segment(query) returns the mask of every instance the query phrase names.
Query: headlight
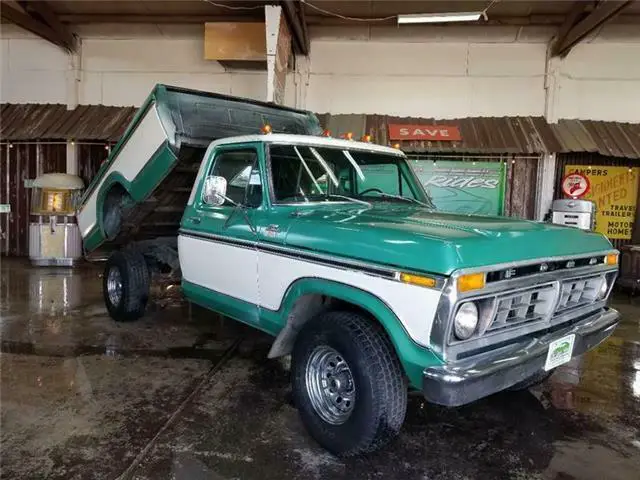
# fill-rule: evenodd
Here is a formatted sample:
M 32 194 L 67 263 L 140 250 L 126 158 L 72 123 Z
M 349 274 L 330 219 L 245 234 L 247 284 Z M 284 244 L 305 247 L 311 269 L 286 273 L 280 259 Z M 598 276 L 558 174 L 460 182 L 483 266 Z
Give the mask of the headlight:
M 608 283 L 606 279 L 603 279 L 603 280 L 602 284 L 598 293 L 598 298 L 601 300 L 606 298 L 609 288 Z
M 454 320 L 454 332 L 456 337 L 461 340 L 465 340 L 471 337 L 475 331 L 478 323 L 478 309 L 474 302 L 466 302 L 461 305 L 456 314 Z

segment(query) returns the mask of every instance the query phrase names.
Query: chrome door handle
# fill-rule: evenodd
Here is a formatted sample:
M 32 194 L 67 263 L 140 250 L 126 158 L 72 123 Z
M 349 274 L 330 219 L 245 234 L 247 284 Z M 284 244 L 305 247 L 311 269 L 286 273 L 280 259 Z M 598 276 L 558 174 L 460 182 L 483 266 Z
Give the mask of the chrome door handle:
M 189 217 L 188 220 L 195 224 L 200 224 L 201 222 L 201 218 L 196 216 L 192 216 L 194 217 Z

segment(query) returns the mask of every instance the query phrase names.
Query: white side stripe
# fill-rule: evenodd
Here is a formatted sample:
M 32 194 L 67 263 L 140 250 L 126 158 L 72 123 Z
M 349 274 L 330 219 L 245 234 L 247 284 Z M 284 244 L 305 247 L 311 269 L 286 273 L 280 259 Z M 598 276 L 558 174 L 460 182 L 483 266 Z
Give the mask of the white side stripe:
M 97 197 L 104 181 L 112 172 L 118 172 L 129 182 L 133 181 L 153 155 L 166 139 L 164 131 L 154 105 L 150 105 L 149 109 L 133 133 L 108 169 L 104 174 L 100 182 L 94 189 L 77 216 L 82 237 L 86 237 L 95 226 L 97 221 Z
M 183 278 L 192 283 L 252 303 L 256 303 L 264 308 L 275 311 L 279 310 L 290 285 L 298 279 L 307 278 L 325 279 L 349 285 L 370 293 L 387 304 L 400 320 L 404 328 L 415 341 L 424 345 L 429 345 L 429 337 L 441 291 L 410 285 L 359 271 L 344 269 L 284 256 L 273 253 L 185 236 L 179 236 L 180 259 Z

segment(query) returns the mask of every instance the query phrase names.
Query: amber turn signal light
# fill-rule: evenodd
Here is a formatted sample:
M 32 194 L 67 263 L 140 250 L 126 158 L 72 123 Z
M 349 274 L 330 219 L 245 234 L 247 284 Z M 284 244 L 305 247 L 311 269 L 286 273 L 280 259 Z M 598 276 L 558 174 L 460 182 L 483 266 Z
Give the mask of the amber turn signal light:
M 472 274 L 462 275 L 458 278 L 457 286 L 459 292 L 464 292 L 476 290 L 484 288 L 486 280 L 485 273 L 476 273 Z
M 618 254 L 614 254 L 616 253 L 612 254 L 608 254 L 605 258 L 605 264 L 608 265 L 617 265 L 618 263 Z
M 436 279 L 429 277 L 418 275 L 406 273 L 399 273 L 399 279 L 404 283 L 411 284 L 419 286 L 432 288 L 436 286 Z

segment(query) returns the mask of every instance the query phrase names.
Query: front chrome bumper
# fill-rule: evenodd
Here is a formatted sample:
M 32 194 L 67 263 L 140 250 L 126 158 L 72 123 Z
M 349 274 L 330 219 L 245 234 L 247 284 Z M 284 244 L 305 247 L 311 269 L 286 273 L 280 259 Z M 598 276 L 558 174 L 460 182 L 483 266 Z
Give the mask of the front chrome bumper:
M 566 335 L 576 334 L 573 352 L 573 356 L 578 356 L 593 348 L 609 337 L 619 322 L 619 314 L 615 309 L 604 308 L 567 327 L 548 333 L 533 334 L 527 342 L 509 349 L 501 349 L 500 353 L 479 360 L 475 359 L 426 368 L 423 373 L 423 393 L 426 399 L 433 403 L 449 406 L 460 406 L 503 390 L 543 370 L 549 345 L 554 340 Z

